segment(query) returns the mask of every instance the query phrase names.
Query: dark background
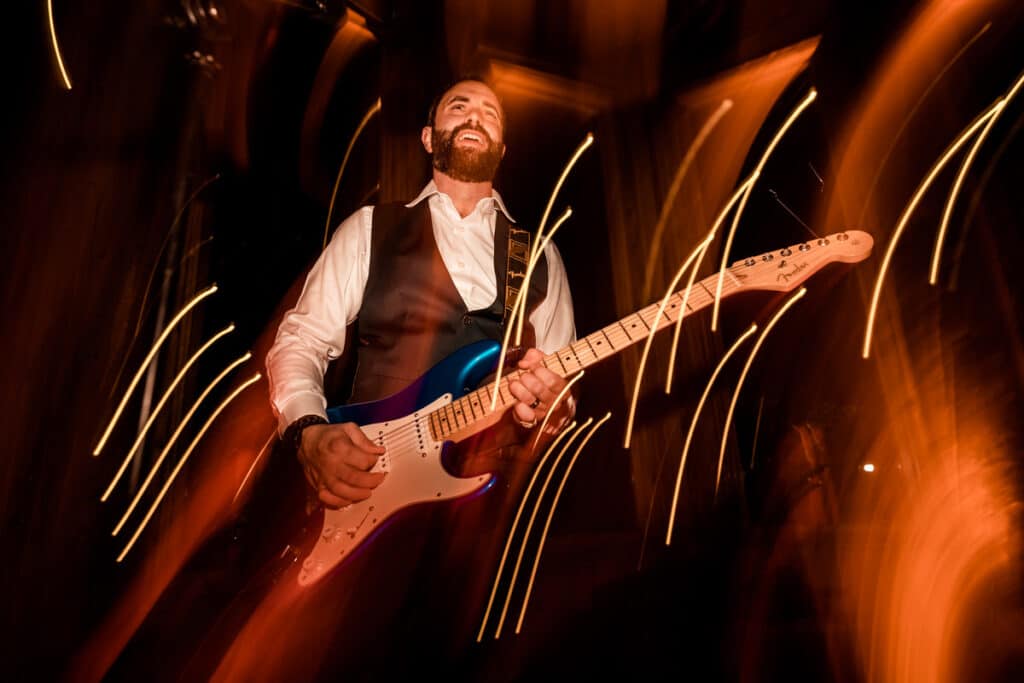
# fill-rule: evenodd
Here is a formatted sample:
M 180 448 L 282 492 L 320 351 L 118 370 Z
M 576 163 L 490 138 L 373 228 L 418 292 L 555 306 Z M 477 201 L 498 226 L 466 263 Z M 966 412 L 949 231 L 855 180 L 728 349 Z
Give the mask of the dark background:
M 590 370 L 580 387 L 580 417 L 612 415 L 581 458 L 563 494 L 524 635 L 484 652 L 486 678 L 677 673 L 718 680 L 873 680 L 842 611 L 835 539 L 864 522 L 862 457 L 891 414 L 879 408 L 895 376 L 859 356 L 867 305 L 883 249 L 910 194 L 950 140 L 1013 83 L 1022 69 L 1023 14 L 1010 3 L 989 3 L 961 33 L 969 39 L 991 23 L 954 61 L 948 48 L 904 105 L 906 129 L 879 129 L 878 189 L 856 224 L 836 220 L 837 179 L 847 131 L 912 20 L 929 3 L 779 2 L 499 2 L 150 0 L 136 3 L 54 3 L 55 28 L 73 88 L 64 89 L 50 41 L 45 2 L 12 18 L 0 198 L 3 386 L 0 401 L 6 434 L 0 493 L 3 659 L 16 680 L 162 677 L 171 680 L 248 565 L 209 549 L 230 544 L 253 511 L 221 502 L 199 514 L 212 486 L 229 498 L 273 428 L 264 381 L 249 389 L 191 461 L 125 562 L 114 562 L 123 544 L 108 535 L 160 447 L 210 379 L 247 349 L 255 355 L 214 396 L 259 370 L 277 321 L 322 244 L 328 209 L 332 226 L 364 203 L 412 198 L 430 172 L 417 140 L 431 97 L 459 72 L 490 72 L 508 109 L 508 151 L 496 184 L 520 224 L 536 227 L 561 169 L 589 130 L 597 137 L 561 190 L 552 218 L 570 205 L 575 213 L 556 237 L 575 297 L 577 333 L 588 334 L 654 300 L 736 185 L 751 171 L 780 124 L 813 85 L 819 96 L 780 144 L 751 195 L 730 261 L 853 227 L 875 236 L 874 258 L 858 268 L 829 267 L 759 352 L 729 426 L 722 488 L 713 494 L 717 452 L 740 360 L 724 370 L 696 436 L 672 547 L 662 543 L 681 445 L 703 387 L 723 351 L 755 318 L 763 324 L 784 299 L 764 292 L 727 301 L 718 333 L 708 332 L 708 313 L 697 314 L 683 337 L 672 396 L 656 388 L 669 351 L 665 338 L 655 343 L 630 450 L 621 445 L 639 355 L 633 351 Z M 941 361 L 961 397 L 981 386 L 997 393 L 1003 415 L 1021 414 L 1020 245 L 1021 103 L 1006 109 L 969 175 L 953 222 L 940 290 L 925 286 L 926 265 L 952 169 L 924 201 L 894 260 L 893 295 L 905 316 L 896 334 L 913 357 L 917 338 L 937 339 L 956 354 Z M 711 108 L 691 104 L 733 75 L 817 38 L 804 67 L 794 68 L 735 140 L 716 139 L 699 158 L 653 262 L 644 257 L 676 167 Z M 162 349 L 153 378 L 157 397 L 191 353 L 230 321 L 238 329 L 200 361 L 173 397 L 143 450 L 143 466 L 108 504 L 99 501 L 141 419 L 143 387 L 137 389 L 102 458 L 90 453 L 161 326 L 196 293 L 215 282 L 220 290 L 189 314 Z M 982 666 L 968 662 L 960 669 L 996 681 L 1022 661 L 1020 641 L 1011 639 Z M 378 97 L 383 105 L 356 143 L 330 210 L 336 174 L 354 129 Z M 995 423 L 1003 453 L 1020 453 L 1020 437 L 1010 420 Z M 1009 589 L 1005 621 L 1020 619 L 1019 593 Z M 125 616 L 126 605 L 157 604 L 146 619 Z M 701 274 L 710 274 L 724 247 L 715 241 Z M 777 556 L 786 534 L 798 550 Z M 651 293 L 642 290 L 648 268 L 655 272 Z M 893 463 L 920 457 L 894 449 Z M 806 566 L 829 569 L 809 579 Z

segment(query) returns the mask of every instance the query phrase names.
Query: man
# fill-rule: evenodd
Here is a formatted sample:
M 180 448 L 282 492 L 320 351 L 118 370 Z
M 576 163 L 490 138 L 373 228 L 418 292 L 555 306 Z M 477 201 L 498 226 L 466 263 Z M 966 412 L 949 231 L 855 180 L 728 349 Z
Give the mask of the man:
M 505 113 L 495 93 L 482 81 L 469 79 L 456 82 L 438 98 L 421 133 L 422 144 L 432 159 L 432 180 L 410 204 L 363 207 L 341 224 L 308 277 L 295 308 L 285 315 L 267 359 L 272 401 L 286 443 L 293 446 L 321 503 L 334 508 L 369 498 L 386 474 L 370 471 L 384 449 L 373 444 L 354 423 L 326 425 L 323 378 L 328 362 L 338 357 L 345 345 L 346 325 L 358 321 L 357 365 L 352 401 L 377 400 L 403 388 L 444 357 L 469 342 L 485 338 L 502 339 L 507 299 L 505 257 L 511 250 L 512 220 L 492 182 L 504 152 Z M 509 387 L 517 402 L 508 414 L 521 430 L 533 430 L 553 406 L 566 381 L 540 364 L 541 358 L 575 340 L 571 297 L 559 254 L 550 243 L 532 278 L 527 306 L 531 347 L 517 364 L 525 373 Z M 556 405 L 548 423 L 552 432 L 560 429 L 574 412 L 571 399 Z

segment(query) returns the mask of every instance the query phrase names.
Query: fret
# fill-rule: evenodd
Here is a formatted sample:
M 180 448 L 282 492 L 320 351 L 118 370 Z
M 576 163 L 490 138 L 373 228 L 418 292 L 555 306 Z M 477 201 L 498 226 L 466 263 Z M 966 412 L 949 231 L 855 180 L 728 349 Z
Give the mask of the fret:
M 600 360 L 602 357 L 599 355 L 590 341 L 590 337 L 589 335 L 585 337 L 584 336 L 583 340 L 587 345 L 595 359 L 595 361 Z
M 469 422 L 464 411 L 464 406 L 461 400 L 456 400 L 451 404 L 452 411 L 455 417 L 456 426 L 463 427 Z M 461 425 L 460 422 L 460 417 L 461 419 Z
M 629 333 L 622 320 L 618 324 L 619 326 L 623 331 L 629 341 L 632 342 L 633 338 Z
M 604 328 L 599 330 L 600 334 L 604 337 L 608 345 L 612 349 L 612 353 L 616 352 L 616 348 L 614 344 L 611 340 L 608 335 L 604 330 L 608 328 Z
M 572 353 L 574 359 L 575 359 L 577 366 L 577 371 L 586 365 L 580 360 L 580 359 L 572 343 L 568 347 Z
M 571 343 L 571 345 L 578 360 L 583 361 L 581 363 L 581 367 L 585 367 L 597 361 L 598 359 L 591 348 L 590 348 L 585 339 Z M 590 353 L 590 358 L 585 361 L 581 358 L 581 354 L 586 354 Z
M 428 421 L 432 439 L 435 441 L 441 440 L 440 426 L 436 411 L 433 411 L 428 414 Z
M 561 355 L 561 351 L 554 353 L 553 356 L 556 361 L 557 360 L 562 369 L 561 376 L 565 376 L 569 373 L 562 361 Z
M 637 320 L 645 327 L 648 332 L 650 332 L 651 326 L 644 318 L 645 313 L 652 314 L 656 311 L 656 307 L 654 308 L 649 306 L 635 313 L 633 317 Z
M 472 420 L 475 421 L 481 417 L 477 415 L 477 412 L 475 407 L 478 403 L 478 399 L 475 395 L 475 392 L 474 392 L 467 395 L 464 400 L 466 401 L 472 416 Z

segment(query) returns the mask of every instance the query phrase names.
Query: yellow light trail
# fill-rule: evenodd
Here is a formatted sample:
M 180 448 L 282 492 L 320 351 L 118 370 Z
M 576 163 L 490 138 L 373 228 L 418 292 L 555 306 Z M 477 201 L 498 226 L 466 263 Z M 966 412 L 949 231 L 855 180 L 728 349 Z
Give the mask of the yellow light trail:
M 734 236 L 741 216 L 753 187 L 754 181 L 760 174 L 768 159 L 776 146 L 789 128 L 799 116 L 816 98 L 817 92 L 813 87 L 789 116 L 775 135 L 763 154 L 751 176 L 752 180 L 741 200 L 735 215 L 725 243 L 712 313 L 711 330 L 716 332 L 719 311 L 722 287 Z
M 358 126 L 349 142 L 338 171 L 330 199 L 325 226 L 322 248 L 326 248 L 331 222 L 333 208 L 342 176 L 347 164 L 355 143 L 370 120 L 375 115 L 381 110 L 381 99 L 379 98 L 364 115 Z
M 977 136 L 974 143 L 968 152 L 958 172 L 944 209 L 939 230 L 933 250 L 929 281 L 931 285 L 936 285 L 941 252 L 950 219 L 956 199 L 959 194 L 962 183 L 979 149 L 1002 112 L 1024 83 L 1024 74 L 1015 83 L 1007 94 L 992 106 L 995 110 L 985 126 Z
M 864 360 L 869 357 L 875 319 L 881 290 L 887 270 L 896 246 L 909 220 L 925 192 L 929 189 L 936 176 L 941 172 L 949 160 L 985 122 L 1000 110 L 999 101 L 976 118 L 974 122 L 965 129 L 943 153 L 917 188 L 902 213 L 888 245 L 877 276 L 868 315 L 862 353 Z
M 277 429 L 275 428 L 271 433 L 258 453 L 239 486 L 232 500 L 232 505 L 236 502 L 240 494 L 256 466 L 275 438 L 277 434 Z
M 515 631 L 516 635 L 520 633 L 525 614 L 527 608 L 539 563 L 554 512 L 557 506 L 565 484 L 580 453 L 594 434 L 612 415 L 609 411 L 603 418 L 594 425 L 582 441 L 572 457 L 562 477 L 549 510 L 534 559 L 524 598 L 522 604 Z
M 562 458 L 575 439 L 594 421 L 591 416 L 582 425 L 578 426 L 556 457 L 554 462 L 550 468 L 535 502 L 534 506 L 527 524 L 509 585 L 504 604 L 495 633 L 494 638 L 499 640 L 508 608 L 532 529 L 550 481 Z
M 201 301 L 217 291 L 217 285 L 215 284 L 198 294 L 180 310 L 165 328 L 146 356 L 125 392 L 123 397 L 116 409 L 113 416 L 96 446 L 92 454 L 94 457 L 99 455 L 116 423 L 125 407 L 131 393 L 137 385 L 149 364 L 156 354 L 162 344 L 180 321 L 189 311 Z
M 112 536 L 117 535 L 141 499 L 162 463 L 185 427 L 203 401 L 216 386 L 234 369 L 251 358 L 251 353 L 247 353 L 230 364 L 209 384 L 192 406 L 173 433 L 151 468 L 149 473 L 124 514 L 113 531 Z
M 755 357 L 764 340 L 776 324 L 791 306 L 806 294 L 806 287 L 801 287 L 801 289 L 788 299 L 772 317 L 755 343 L 737 382 L 726 417 L 721 443 L 716 476 L 715 493 L 716 499 L 718 490 L 729 428 L 740 391 Z
M 544 229 L 554 202 L 565 180 L 579 158 L 592 144 L 594 140 L 593 134 L 588 132 L 584 140 L 579 146 L 563 170 L 551 194 L 537 231 L 531 257 L 531 263 L 540 251 L 539 246 L 544 235 Z M 521 344 L 522 330 L 522 317 L 519 317 L 515 345 Z M 529 289 L 529 275 L 523 281 L 521 292 Z
M 236 389 L 220 404 L 202 427 L 188 447 L 181 459 L 160 491 L 156 499 L 149 509 L 145 517 L 136 531 L 118 557 L 116 561 L 121 562 L 134 544 L 152 516 L 189 456 L 210 426 L 223 409 L 245 389 L 261 379 L 261 373 L 256 373 L 253 377 L 243 383 Z
M 714 229 L 712 229 L 701 243 L 693 250 L 679 269 L 668 286 L 650 328 L 642 354 L 633 389 L 632 397 L 628 414 L 623 447 L 627 450 L 630 446 L 633 423 L 640 387 L 650 349 L 655 335 L 659 328 L 659 323 L 670 298 L 675 291 L 677 285 L 684 272 L 688 269 L 698 256 L 703 253 L 714 237 Z M 684 300 L 677 320 L 681 320 L 685 313 L 686 304 Z
M 682 327 L 682 323 L 692 288 L 701 264 L 705 256 L 710 245 L 710 240 L 703 249 L 694 264 L 684 292 L 681 308 L 683 312 L 677 319 L 673 334 L 673 340 L 670 349 L 666 378 L 665 393 L 667 396 L 671 393 L 675 362 Z
M 494 381 L 494 386 L 490 410 L 495 410 L 497 404 L 499 384 L 502 377 L 503 360 L 506 356 L 510 340 L 511 331 L 515 325 L 517 320 L 521 320 L 525 315 L 525 307 L 528 295 L 529 282 L 536 264 L 539 260 L 539 256 L 562 224 L 573 214 L 570 206 L 561 216 L 548 234 L 543 239 L 541 248 L 532 250 L 524 277 L 511 310 L 510 318 L 507 322 Z
M 695 429 L 704 405 L 721 370 L 744 341 L 757 330 L 757 325 L 753 324 L 750 328 L 735 341 L 717 365 L 706 385 L 693 415 L 684 445 L 677 474 L 670 512 L 665 542 L 666 546 L 671 544 L 672 537 L 682 479 L 689 449 Z
M 573 385 L 583 377 L 585 371 L 581 371 L 569 381 L 566 384 L 558 394 L 546 414 L 540 426 L 536 431 L 536 435 L 530 450 L 531 454 L 535 450 L 552 414 L 557 406 L 558 406 L 568 393 Z
M 653 272 L 653 261 L 660 245 L 671 208 L 680 189 L 684 178 L 689 168 L 706 139 L 720 120 L 733 107 L 733 101 L 726 98 L 704 124 L 696 137 L 687 150 L 675 174 L 662 206 L 652 237 L 647 259 L 648 267 L 645 272 L 645 279 L 642 291 L 642 299 L 646 301 L 651 292 Z
M 498 587 L 511 544 L 527 501 L 535 483 L 549 456 L 557 447 L 562 439 L 566 436 L 575 428 L 577 423 L 574 421 L 555 438 L 542 457 L 533 472 L 524 494 L 521 499 L 502 554 L 489 598 L 476 640 L 479 644 L 482 639 Z
M 60 50 L 56 33 L 53 13 L 52 0 L 47 0 L 47 11 L 51 43 L 58 66 L 64 87 L 68 90 L 72 89 L 70 77 L 64 65 Z
M 135 441 L 127 453 L 123 462 L 106 490 L 101 497 L 101 502 L 105 502 L 127 468 L 135 453 L 142 443 L 150 428 L 177 386 L 194 363 L 218 340 L 235 329 L 233 322 L 226 328 L 215 335 L 190 357 L 164 392 L 158 403 L 139 432 Z

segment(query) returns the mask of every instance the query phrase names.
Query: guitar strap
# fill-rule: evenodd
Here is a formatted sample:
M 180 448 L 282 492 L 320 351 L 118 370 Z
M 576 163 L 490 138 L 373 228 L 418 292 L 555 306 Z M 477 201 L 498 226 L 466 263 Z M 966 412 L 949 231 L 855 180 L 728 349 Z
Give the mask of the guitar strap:
M 522 230 L 509 223 L 508 232 L 508 243 L 507 270 L 505 288 L 503 324 L 510 319 L 515 302 L 524 281 L 530 257 L 531 241 L 531 233 L 527 230 Z

